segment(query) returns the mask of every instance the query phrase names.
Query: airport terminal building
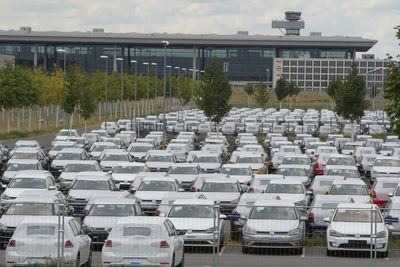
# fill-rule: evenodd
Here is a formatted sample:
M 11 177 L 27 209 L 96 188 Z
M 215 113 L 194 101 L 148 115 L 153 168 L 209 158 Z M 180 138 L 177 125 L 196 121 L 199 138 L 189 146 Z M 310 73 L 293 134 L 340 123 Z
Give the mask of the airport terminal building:
M 21 27 L 20 30 L 0 31 L 0 54 L 14 56 L 16 64 L 24 64 L 30 66 L 36 66 L 43 65 L 50 69 L 55 63 L 63 60 L 64 55 L 57 52 L 57 48 L 66 50 L 66 59 L 68 64 L 72 63 L 80 65 L 89 72 L 105 69 L 105 60 L 101 58 L 102 54 L 108 56 L 108 71 L 118 70 L 120 63 L 115 59 L 123 57 L 124 67 L 133 70 L 131 60 L 137 60 L 139 73 L 147 73 L 147 67 L 143 62 L 157 63 L 158 73 L 162 76 L 164 50 L 161 42 L 166 39 L 169 43 L 167 50 L 167 65 L 171 65 L 175 74 L 183 68 L 187 69 L 186 74 L 194 77 L 210 62 L 212 57 L 216 57 L 224 64 L 224 69 L 228 74 L 231 81 L 238 82 L 254 82 L 261 78 L 271 86 L 281 75 L 295 82 L 304 90 L 325 90 L 328 80 L 339 71 L 343 71 L 344 75 L 349 62 L 356 59 L 356 52 L 367 52 L 378 41 L 359 37 L 333 36 L 324 36 L 320 33 L 313 33 L 307 36 L 287 34 L 281 36 L 249 35 L 247 31 L 231 35 L 200 34 L 134 33 L 109 33 L 99 28 L 89 32 L 54 32 L 34 31 L 29 27 Z M 322 71 L 322 66 L 318 69 L 317 64 L 328 64 L 326 76 Z M 309 60 L 313 66 L 310 74 L 307 66 Z M 368 61 L 377 61 L 372 58 L 367 60 L 366 66 L 373 66 Z M 332 69 L 331 61 L 339 62 Z M 313 76 L 311 80 L 306 79 L 308 74 Z M 344 68 L 340 70 L 338 66 L 343 64 Z M 380 64 L 373 63 L 374 68 Z M 314 71 L 320 71 L 319 76 Z M 301 64 L 306 65 L 302 69 Z

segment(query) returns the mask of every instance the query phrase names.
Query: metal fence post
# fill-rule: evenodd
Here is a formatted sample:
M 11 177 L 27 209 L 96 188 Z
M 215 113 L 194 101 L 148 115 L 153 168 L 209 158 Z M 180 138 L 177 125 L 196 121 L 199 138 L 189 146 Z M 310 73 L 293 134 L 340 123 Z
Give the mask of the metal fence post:
M 371 207 L 371 215 L 370 232 L 370 266 L 372 267 L 373 265 L 373 250 L 372 246 L 373 242 L 373 207 Z
M 213 235 L 213 266 L 215 267 L 219 266 L 217 264 L 217 252 L 218 254 L 217 245 L 217 239 L 218 231 L 216 230 L 220 230 L 216 228 L 218 224 L 217 221 L 218 220 L 219 222 L 219 205 L 217 204 L 212 208 L 214 208 L 214 212 Z
M 65 235 L 64 230 L 65 229 L 64 222 L 65 206 L 62 202 L 60 206 L 61 207 L 60 211 L 61 211 L 61 244 L 61 267 L 65 266 L 64 265 L 64 246 L 65 242 L 64 239 Z

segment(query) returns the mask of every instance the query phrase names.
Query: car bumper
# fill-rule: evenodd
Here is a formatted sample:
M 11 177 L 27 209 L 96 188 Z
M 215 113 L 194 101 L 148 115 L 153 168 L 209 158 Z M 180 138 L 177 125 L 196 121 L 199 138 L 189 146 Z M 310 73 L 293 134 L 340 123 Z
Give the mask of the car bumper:
M 102 255 L 102 267 L 109 266 L 172 266 L 171 262 L 172 260 L 172 252 L 166 251 L 168 252 L 161 252 L 154 256 L 143 256 L 137 255 L 133 256 L 127 255 L 125 256 L 115 255 L 115 253 L 106 251 L 103 250 Z M 161 264 L 163 263 L 170 263 L 168 264 Z
M 45 266 L 49 266 L 56 265 L 57 263 L 57 256 L 56 254 L 52 256 L 51 253 L 47 253 L 51 255 L 43 256 L 36 255 L 32 256 L 32 254 L 27 255 L 15 252 L 16 251 L 11 251 L 6 253 L 6 266 L 34 266 L 38 265 Z M 70 252 L 64 251 L 64 263 L 68 266 L 76 261 L 76 258 Z
M 372 248 L 376 248 L 377 252 L 383 252 L 387 251 L 388 239 L 386 238 L 376 238 L 376 246 L 373 238 L 371 244 L 371 237 L 355 238 L 332 237 L 328 236 L 327 242 L 327 246 L 328 250 L 339 250 L 362 251 L 370 251 L 372 243 Z
M 193 232 L 195 233 L 186 234 L 183 236 L 184 242 L 184 246 L 191 246 L 189 247 L 196 246 L 213 246 L 214 242 L 214 238 L 213 233 L 197 232 Z M 217 236 L 217 240 L 219 240 L 218 238 Z
M 290 236 L 288 235 L 270 235 L 259 234 L 255 235 L 243 235 L 243 246 L 247 247 L 256 248 L 301 248 L 303 245 L 303 239 L 302 234 Z

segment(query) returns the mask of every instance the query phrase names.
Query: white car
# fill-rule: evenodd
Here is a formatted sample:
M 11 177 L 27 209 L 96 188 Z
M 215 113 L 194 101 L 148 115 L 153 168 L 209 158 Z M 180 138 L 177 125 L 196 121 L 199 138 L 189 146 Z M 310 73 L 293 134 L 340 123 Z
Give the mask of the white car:
M 168 172 L 169 177 L 171 177 L 175 179 L 179 182 L 181 188 L 182 188 L 186 191 L 190 191 L 194 183 L 198 176 L 201 172 L 201 170 L 198 164 L 192 163 L 178 163 L 171 165 L 170 168 L 169 167 Z
M 222 163 L 220 155 L 217 153 L 212 153 L 203 152 L 199 153 L 196 153 L 193 159 L 193 163 L 195 163 L 199 165 L 203 173 L 217 173 L 220 171 L 221 163 Z
M 99 155 L 100 165 L 101 169 L 106 172 L 108 171 L 112 171 L 118 164 L 123 163 L 129 163 L 131 160 L 132 162 L 131 157 L 129 153 L 124 150 L 120 149 L 111 150 L 104 150 L 100 156 Z
M 119 185 L 120 190 L 129 190 L 132 184 L 136 178 L 139 173 L 147 172 L 151 172 L 150 171 L 148 167 L 145 163 L 133 162 L 123 162 L 119 163 L 113 168 L 112 175 L 114 181 L 119 184 Z
M 333 181 L 328 192 L 331 195 L 345 195 L 350 196 L 353 198 L 354 202 L 361 203 L 370 203 L 371 201 L 371 197 L 368 189 L 366 185 L 363 180 L 359 179 L 356 179 L 349 178 L 345 179 L 341 179 Z
M 400 162 L 399 158 L 395 157 L 387 157 L 379 156 L 381 157 L 377 157 L 372 167 L 371 172 L 371 182 L 374 182 L 377 177 L 400 177 Z
M 105 130 L 107 133 L 108 134 L 115 134 L 119 131 L 119 127 L 117 123 L 113 122 L 102 122 L 101 126 L 100 127 L 101 130 Z
M 147 152 L 154 149 L 154 145 L 153 144 L 141 143 L 131 143 L 127 150 L 131 155 L 136 162 L 145 162 L 145 158 L 147 154 Z
M 120 219 L 113 227 L 102 249 L 102 257 L 101 261 L 104 267 L 113 266 L 141 265 L 148 266 L 165 266 L 172 267 L 184 265 L 184 242 L 182 237 L 185 233 L 177 230 L 173 224 L 168 218 L 162 217 L 149 217 L 151 216 L 141 217 L 139 216 Z
M 173 164 L 177 162 L 176 156 L 172 153 L 164 150 L 152 150 L 147 153 L 146 159 L 146 163 L 149 168 L 151 172 L 167 172 L 169 167 Z
M 229 177 L 237 180 L 241 185 L 243 189 L 243 190 L 247 191 L 248 186 L 250 185 L 254 175 L 251 168 L 249 164 L 242 164 L 239 163 L 235 164 L 224 164 L 221 168 L 221 169 L 220 173 L 229 175 Z
M 82 160 L 80 161 L 70 161 L 65 167 L 63 171 L 58 178 L 59 183 L 61 187 L 61 190 L 66 191 L 68 186 L 70 186 L 73 181 L 77 175 L 81 172 L 101 172 L 101 170 L 100 166 L 98 162 L 93 160 Z
M 24 220 L 19 224 L 12 237 L 6 249 L 5 256 L 6 267 L 21 265 L 25 266 L 36 265 L 50 265 L 57 262 L 59 237 L 58 232 L 58 226 L 60 218 L 56 216 L 33 216 Z M 64 217 L 64 245 L 64 264 L 78 266 L 88 263 L 90 266 L 91 258 L 91 241 L 89 237 L 85 235 L 80 224 L 76 219 L 69 217 Z
M 185 162 L 187 156 L 190 150 L 190 149 L 189 145 L 185 144 L 169 144 L 166 149 L 166 151 L 167 151 L 174 154 L 178 162 Z
M 328 223 L 327 234 L 327 255 L 330 256 L 335 251 L 370 251 L 372 244 L 376 249 L 376 251 L 386 258 L 388 254 L 388 241 L 389 233 L 387 228 L 384 223 L 384 220 L 378 207 L 373 204 L 347 203 L 342 203 L 338 205 L 331 218 L 328 217 L 323 220 Z M 376 235 L 376 239 L 371 237 L 371 234 Z M 371 229 L 371 222 L 373 222 L 374 227 Z
M 28 160 L 20 159 L 14 159 L 16 160 L 11 160 L 7 162 L 5 169 L 1 178 L 1 183 L 6 184 L 8 184 L 15 176 L 19 171 L 28 170 L 43 170 L 42 166 L 38 160 L 34 160 L 26 159 Z

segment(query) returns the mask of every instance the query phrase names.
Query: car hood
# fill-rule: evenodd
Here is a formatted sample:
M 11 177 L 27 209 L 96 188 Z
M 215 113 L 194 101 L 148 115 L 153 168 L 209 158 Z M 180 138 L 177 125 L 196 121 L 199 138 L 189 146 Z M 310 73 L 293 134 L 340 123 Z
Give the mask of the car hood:
M 340 233 L 344 234 L 348 234 L 352 235 L 357 234 L 370 235 L 371 233 L 371 224 L 370 222 L 366 223 L 348 222 L 336 222 L 332 221 L 329 225 L 329 230 L 334 230 Z M 387 230 L 383 223 L 377 223 L 376 225 L 377 229 L 377 233 Z
M 170 167 L 173 162 L 146 162 L 146 163 L 148 166 L 150 168 L 165 169 Z
M 189 230 L 187 229 L 196 230 L 205 230 L 213 227 L 214 226 L 214 222 L 213 218 L 169 218 L 173 223 L 176 229 L 183 230 Z
M 135 158 L 144 158 L 146 156 L 147 152 L 130 152 L 130 155 L 134 157 Z
M 386 174 L 400 174 L 400 167 L 395 167 L 379 166 L 374 166 L 371 171 L 378 172 Z
M 45 192 L 49 191 L 45 189 L 36 189 L 18 188 L 8 188 L 2 193 L 9 196 L 10 197 L 16 197 L 20 196 L 21 193 L 25 191 L 28 192 L 28 191 L 32 192 L 43 191 L 47 191 Z
M 264 232 L 288 232 L 295 229 L 299 227 L 299 221 L 297 220 L 258 220 L 248 219 L 246 225 L 247 226 L 257 231 Z
M 200 168 L 204 170 L 205 169 L 213 169 L 211 170 L 219 169 L 220 167 L 220 163 L 195 163 L 197 164 L 201 167 Z
M 358 195 L 350 195 L 350 196 L 356 204 L 357 203 L 371 203 L 371 199 L 369 195 L 362 196 Z
M 283 200 L 290 201 L 295 203 L 303 200 L 307 200 L 307 196 L 303 194 L 289 194 L 279 193 L 278 193 L 271 194 L 275 197 L 273 198 L 277 198 L 279 196 L 280 199 Z M 267 193 L 270 194 L 272 193 Z
M 308 177 L 306 176 L 285 176 L 285 179 L 289 180 L 292 179 L 292 180 L 301 181 L 303 183 L 307 182 L 308 181 Z
M 263 168 L 264 168 L 264 164 L 260 163 L 250 163 L 249 166 L 250 166 L 252 170 L 257 170 Z
M 62 172 L 59 178 L 62 179 L 70 181 L 73 181 L 79 173 L 80 172 Z
M 196 180 L 197 176 L 198 175 L 187 175 L 181 174 L 183 175 L 177 174 L 172 174 L 168 176 L 174 179 L 175 179 L 181 183 L 182 182 L 192 182 Z
M 202 192 L 202 193 L 206 198 L 207 199 L 215 201 L 224 201 L 228 202 L 239 199 L 240 197 L 240 193 L 238 192 Z
M 3 215 L 0 220 L 0 223 L 3 224 L 8 227 L 17 227 L 23 220 L 27 218 L 31 218 L 33 216 L 31 215 Z M 39 215 L 34 215 L 37 216 Z M 48 216 L 47 214 L 46 216 Z
M 127 217 L 105 216 L 86 216 L 83 221 L 83 223 L 93 228 L 109 228 L 113 226 L 120 218 L 125 218 Z
M 120 163 L 122 162 L 120 161 L 102 161 L 101 163 L 100 161 L 100 166 L 105 167 L 107 167 L 112 168 L 116 166 Z
M 235 175 L 231 175 L 228 177 L 235 179 L 240 183 L 242 184 L 251 181 L 252 177 L 250 176 L 245 176 Z
M 140 199 L 143 200 L 162 200 L 165 194 L 173 192 L 174 191 L 138 191 L 135 193 L 135 197 Z
M 52 167 L 56 167 L 60 166 L 61 167 L 62 165 L 63 169 L 69 162 L 70 164 L 70 160 L 53 160 L 51 164 Z
M 100 192 L 104 190 L 78 190 L 71 189 L 68 194 L 71 197 L 75 199 L 84 199 L 88 200 L 95 192 Z M 105 192 L 109 192 L 105 190 L 103 191 Z
M 15 177 L 15 175 L 19 172 L 15 171 L 6 171 L 3 173 L 3 177 L 6 178 L 7 178 L 11 179 Z
M 114 180 L 119 181 L 130 181 L 130 182 L 134 181 L 137 175 L 138 174 L 121 173 L 113 173 L 112 176 L 114 179 Z

